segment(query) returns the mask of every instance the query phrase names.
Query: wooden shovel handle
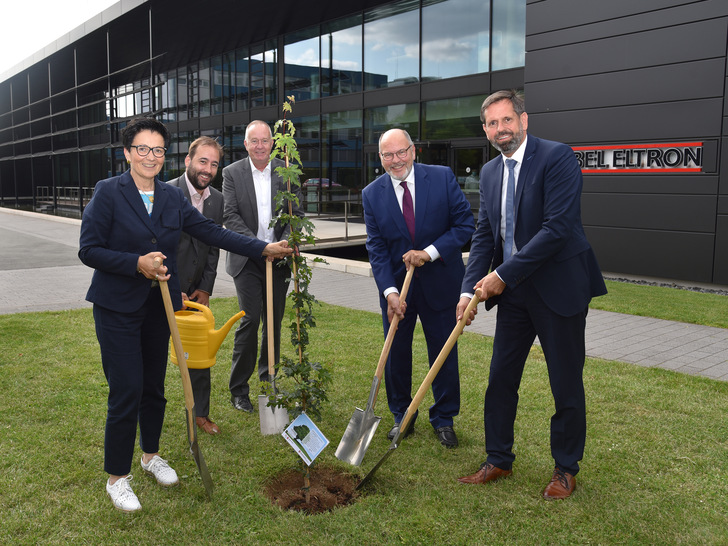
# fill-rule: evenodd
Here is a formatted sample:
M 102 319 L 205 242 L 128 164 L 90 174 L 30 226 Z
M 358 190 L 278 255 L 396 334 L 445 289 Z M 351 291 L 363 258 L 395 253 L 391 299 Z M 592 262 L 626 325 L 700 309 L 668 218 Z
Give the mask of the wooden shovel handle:
M 400 426 L 400 431 L 405 431 L 410 422 L 435 378 L 465 327 L 470 313 L 477 307 L 482 291 L 478 289 L 465 310 L 463 314 L 445 343 L 439 354 L 419 388 L 408 408 Z
M 266 260 L 266 279 L 267 327 L 268 373 L 271 381 L 275 374 L 275 349 L 274 345 L 275 337 L 274 333 L 273 300 L 273 265 L 271 261 Z
M 380 383 L 383 376 L 384 368 L 398 327 L 399 317 L 395 314 L 390 324 L 390 325 L 375 373 Z M 414 272 L 415 267 L 412 264 L 406 274 L 400 294 L 400 301 L 405 301 Z
M 175 351 L 182 381 L 185 405 L 187 412 L 189 441 L 192 442 L 196 440 L 196 433 L 194 403 L 194 397 L 185 355 L 175 316 L 167 281 L 159 281 L 159 284 L 164 304 L 166 317 L 169 325 L 172 341 Z M 154 267 L 157 268 L 162 264 L 162 259 L 158 257 L 154 259 Z

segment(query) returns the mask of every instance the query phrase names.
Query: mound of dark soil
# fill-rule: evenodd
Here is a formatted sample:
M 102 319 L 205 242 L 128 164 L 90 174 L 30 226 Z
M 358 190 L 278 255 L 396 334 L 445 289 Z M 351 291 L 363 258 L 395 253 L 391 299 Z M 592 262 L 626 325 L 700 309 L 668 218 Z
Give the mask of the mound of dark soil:
M 304 478 L 301 471 L 293 469 L 286 470 L 273 478 L 265 487 L 265 493 L 272 502 L 284 509 L 300 511 L 310 514 L 316 514 L 328 511 L 338 506 L 344 506 L 353 503 L 359 494 L 355 489 L 358 482 L 358 478 L 334 468 L 316 466 L 310 469 L 310 501 L 306 504 L 304 486 Z

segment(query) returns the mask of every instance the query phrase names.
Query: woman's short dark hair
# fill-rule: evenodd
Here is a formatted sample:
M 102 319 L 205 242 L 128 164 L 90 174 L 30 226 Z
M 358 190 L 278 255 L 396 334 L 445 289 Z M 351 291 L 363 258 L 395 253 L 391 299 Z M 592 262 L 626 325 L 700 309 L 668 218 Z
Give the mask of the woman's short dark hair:
M 157 133 L 164 137 L 165 148 L 169 148 L 170 134 L 165 124 L 153 118 L 145 117 L 140 118 L 136 118 L 129 122 L 122 130 L 121 134 L 123 147 L 128 150 L 130 150 L 135 137 L 139 132 L 147 130 Z

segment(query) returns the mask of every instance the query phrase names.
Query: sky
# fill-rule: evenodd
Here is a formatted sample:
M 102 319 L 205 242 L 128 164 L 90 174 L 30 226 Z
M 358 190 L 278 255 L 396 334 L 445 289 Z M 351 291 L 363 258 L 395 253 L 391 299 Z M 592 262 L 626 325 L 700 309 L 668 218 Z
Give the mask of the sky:
M 117 0 L 15 0 L 3 3 L 2 11 L 4 27 L 0 33 L 0 75 L 59 38 L 118 1 Z

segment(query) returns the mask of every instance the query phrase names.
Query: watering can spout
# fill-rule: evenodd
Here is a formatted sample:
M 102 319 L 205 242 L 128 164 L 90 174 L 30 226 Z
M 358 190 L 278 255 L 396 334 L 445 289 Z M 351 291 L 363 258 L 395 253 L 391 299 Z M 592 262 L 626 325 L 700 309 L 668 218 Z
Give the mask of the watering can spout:
M 236 322 L 245 315 L 245 311 L 240 311 L 234 315 L 221 327 L 217 330 L 211 329 L 209 334 L 210 336 L 210 350 L 214 353 L 216 353 L 235 322 Z
M 189 300 L 184 302 L 186 307 L 200 311 L 200 313 L 194 311 L 184 310 L 175 313 L 175 317 L 180 333 L 182 345 L 185 350 L 188 368 L 198 369 L 211 367 L 215 362 L 216 354 L 234 323 L 246 314 L 241 310 L 233 316 L 219 329 L 215 330 L 215 322 L 213 313 L 208 307 Z M 177 364 L 175 349 L 172 345 L 171 356 L 172 363 Z

